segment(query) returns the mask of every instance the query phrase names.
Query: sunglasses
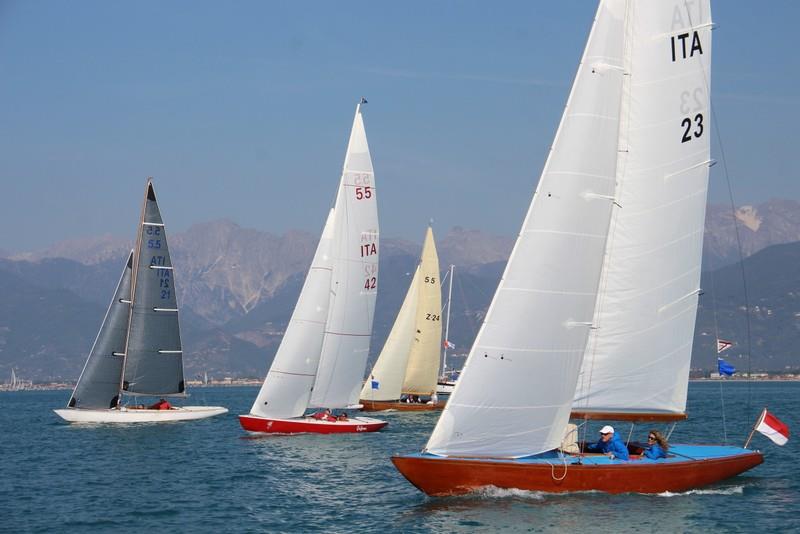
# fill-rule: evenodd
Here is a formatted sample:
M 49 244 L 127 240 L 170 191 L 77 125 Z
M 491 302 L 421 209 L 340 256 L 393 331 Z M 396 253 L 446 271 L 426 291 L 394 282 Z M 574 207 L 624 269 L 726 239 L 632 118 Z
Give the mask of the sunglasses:
M 649 442 L 651 440 L 653 440 L 653 441 L 657 439 L 653 436 L 649 436 L 648 438 Z

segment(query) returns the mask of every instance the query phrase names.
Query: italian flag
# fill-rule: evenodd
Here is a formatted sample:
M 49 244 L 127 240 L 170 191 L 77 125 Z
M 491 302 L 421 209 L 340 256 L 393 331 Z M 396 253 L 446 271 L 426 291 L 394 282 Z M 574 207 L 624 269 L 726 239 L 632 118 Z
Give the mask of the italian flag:
M 786 444 L 790 435 L 788 426 L 782 422 L 776 417 L 769 413 L 765 408 L 758 424 L 756 430 L 767 437 L 775 443 L 782 446 Z

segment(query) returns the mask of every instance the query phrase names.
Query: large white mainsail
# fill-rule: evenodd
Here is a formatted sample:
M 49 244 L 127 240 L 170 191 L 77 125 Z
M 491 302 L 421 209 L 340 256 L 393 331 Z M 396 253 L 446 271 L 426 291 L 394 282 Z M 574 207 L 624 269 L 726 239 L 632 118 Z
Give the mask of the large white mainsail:
M 425 449 L 436 455 L 519 457 L 552 449 L 560 445 L 570 410 L 595 304 L 610 215 L 614 196 L 624 64 L 625 6 L 624 0 L 601 2 L 556 137 L 529 210 L 496 293 L 454 391 Z
M 342 408 L 356 403 L 367 360 L 377 291 L 379 234 L 376 190 L 371 159 L 359 103 L 356 110 L 336 201 L 331 248 L 331 297 L 318 370 L 310 402 L 311 407 Z
M 274 359 L 250 413 L 264 417 L 289 418 L 302 416 L 307 408 L 318 366 L 330 300 L 331 266 L 330 250 L 332 239 L 335 211 L 331 208 L 310 268 L 291 318 Z
M 441 284 L 439 274 L 439 264 L 432 231 L 430 226 L 426 232 L 420 259 L 405 298 L 385 344 L 361 392 L 361 399 L 380 401 L 399 400 L 402 393 L 429 395 L 435 391 L 439 368 L 439 348 L 441 341 Z
M 620 145 L 627 153 L 625 165 L 619 169 L 616 199 L 620 206 L 612 217 L 593 330 L 588 343 L 573 409 L 607 414 L 642 413 L 684 413 L 701 272 L 702 241 L 710 156 L 710 94 L 711 24 L 710 1 L 660 0 L 634 3 L 628 32 L 630 41 L 629 84 L 624 98 L 630 120 Z

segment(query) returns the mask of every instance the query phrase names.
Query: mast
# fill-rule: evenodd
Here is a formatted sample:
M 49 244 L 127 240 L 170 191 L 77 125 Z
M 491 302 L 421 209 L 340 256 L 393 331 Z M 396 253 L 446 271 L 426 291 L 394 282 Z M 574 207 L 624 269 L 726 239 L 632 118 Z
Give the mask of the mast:
M 449 339 L 449 325 L 451 309 L 452 287 L 453 283 L 454 265 L 451 263 L 449 271 L 449 285 L 447 303 L 447 308 L 443 349 L 442 375 L 445 378 L 447 369 L 446 361 Z

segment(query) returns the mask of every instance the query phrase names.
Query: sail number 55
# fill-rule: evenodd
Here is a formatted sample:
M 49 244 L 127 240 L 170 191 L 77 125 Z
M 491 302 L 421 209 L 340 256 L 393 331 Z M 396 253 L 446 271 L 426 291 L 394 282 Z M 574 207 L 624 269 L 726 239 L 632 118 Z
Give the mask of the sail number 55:
M 355 188 L 355 196 L 357 200 L 368 199 L 372 197 L 372 190 L 370 186 L 359 186 Z
M 688 117 L 684 118 L 681 123 L 681 125 L 684 129 L 684 131 L 681 142 L 683 143 L 691 141 L 693 137 L 697 138 L 701 137 L 704 131 L 703 120 L 703 115 L 699 113 L 695 115 L 694 120 Z

